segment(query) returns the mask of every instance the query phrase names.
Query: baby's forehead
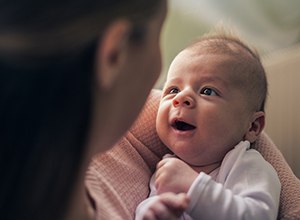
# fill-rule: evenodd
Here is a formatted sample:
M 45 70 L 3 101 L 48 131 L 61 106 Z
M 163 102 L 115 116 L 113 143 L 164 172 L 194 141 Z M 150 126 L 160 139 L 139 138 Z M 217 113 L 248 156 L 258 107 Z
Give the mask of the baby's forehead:
M 175 61 L 171 66 L 169 70 L 167 79 L 169 80 L 173 78 L 181 77 L 185 78 L 187 73 L 193 74 L 194 80 L 199 80 L 199 82 L 210 81 L 220 81 L 220 79 L 228 86 L 240 85 L 246 80 L 245 75 L 247 74 L 245 70 L 248 67 L 244 66 L 243 61 L 241 61 L 236 57 L 227 54 L 201 53 L 195 53 L 190 50 L 185 50 L 180 53 Z
M 238 41 L 237 42 L 232 40 L 224 39 L 207 39 L 193 44 L 182 51 L 183 53 L 184 51 L 188 54 L 192 54 L 194 56 L 216 55 L 220 57 L 227 58 L 225 63 L 231 63 L 229 64 L 235 67 L 237 73 L 240 68 L 244 69 L 250 66 L 248 65 L 255 66 L 259 64 L 257 62 L 259 58 L 246 46 Z
M 240 53 L 235 54 L 227 52 L 219 51 L 213 51 L 203 50 L 200 48 L 187 48 L 180 53 L 175 59 L 175 65 L 181 66 L 185 66 L 192 65 L 192 67 L 197 69 L 197 66 L 202 69 L 202 65 L 212 66 L 214 69 L 222 69 L 222 73 L 223 72 L 227 71 L 233 74 L 238 73 L 242 68 L 244 72 L 251 63 L 253 64 L 248 55 L 244 55 Z M 202 61 L 205 60 L 205 62 Z

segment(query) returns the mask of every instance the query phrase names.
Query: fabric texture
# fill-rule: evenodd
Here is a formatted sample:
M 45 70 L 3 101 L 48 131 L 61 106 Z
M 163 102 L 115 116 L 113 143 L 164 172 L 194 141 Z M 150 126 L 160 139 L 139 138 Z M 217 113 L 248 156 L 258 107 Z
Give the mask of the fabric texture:
M 221 220 L 234 219 L 242 219 L 273 220 L 277 218 L 280 193 L 280 183 L 276 172 L 272 166 L 255 150 L 250 148 L 250 143 L 247 141 L 242 141 L 227 153 L 220 167 L 208 175 L 203 172 L 201 172 L 192 184 L 188 192 L 190 199 L 190 206 L 180 219 L 184 220 L 193 219 L 217 219 Z M 136 220 L 142 219 L 149 207 L 157 201 L 157 191 L 155 185 L 155 175 L 151 175 L 150 188 L 151 190 L 150 197 L 139 204 L 136 213 Z M 163 158 L 173 158 L 177 156 L 168 154 Z
M 134 219 L 134 213 L 138 204 L 148 196 L 149 192 L 148 183 L 157 163 L 168 150 L 161 142 L 156 134 L 155 125 L 155 120 L 161 93 L 161 90 L 152 90 L 142 112 L 134 124 L 112 149 L 103 154 L 95 156 L 86 174 L 86 187 L 89 194 L 92 199 L 96 215 L 96 219 L 112 219 L 116 220 L 120 219 L 125 220 L 130 219 Z M 271 163 L 277 172 L 282 185 L 278 219 L 300 219 L 300 180 L 295 176 L 280 152 L 269 137 L 263 132 L 257 142 L 255 148 L 262 154 L 265 159 Z

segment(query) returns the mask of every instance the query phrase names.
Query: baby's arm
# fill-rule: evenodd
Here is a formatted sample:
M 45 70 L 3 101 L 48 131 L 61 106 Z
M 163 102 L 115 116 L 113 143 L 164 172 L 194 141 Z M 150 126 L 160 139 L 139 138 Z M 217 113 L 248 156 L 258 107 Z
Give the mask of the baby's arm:
M 178 219 L 187 208 L 188 206 L 189 201 L 187 195 L 184 193 L 177 194 L 168 192 L 170 193 L 164 193 L 158 196 L 149 197 L 149 198 L 145 200 L 137 207 L 136 214 L 136 220 L 167 220 Z
M 188 193 L 190 196 L 191 202 L 187 212 L 192 218 L 211 219 L 246 219 L 267 220 L 276 219 L 278 208 L 280 192 L 280 183 L 274 169 L 255 151 L 249 150 L 248 152 L 239 154 L 240 155 L 232 154 L 233 158 L 240 157 L 244 158 L 233 164 L 232 164 L 230 159 L 227 164 L 225 162 L 220 179 L 218 179 L 221 183 L 216 182 L 209 176 L 203 173 L 199 175 L 192 185 Z
M 190 216 L 195 219 L 199 218 L 204 219 L 218 219 L 222 220 L 231 219 L 242 219 L 246 220 L 250 219 L 261 220 L 267 220 L 276 219 L 278 204 L 274 200 L 268 190 L 264 191 L 255 189 L 251 192 L 247 187 L 245 191 L 235 195 L 234 190 L 225 188 L 222 184 L 218 183 L 211 179 L 211 177 L 203 173 L 201 173 L 195 184 L 195 186 L 189 193 L 191 200 L 191 204 L 187 211 Z M 277 186 L 277 181 L 273 183 Z M 261 181 L 258 178 L 257 181 Z M 195 195 L 197 191 L 198 195 Z

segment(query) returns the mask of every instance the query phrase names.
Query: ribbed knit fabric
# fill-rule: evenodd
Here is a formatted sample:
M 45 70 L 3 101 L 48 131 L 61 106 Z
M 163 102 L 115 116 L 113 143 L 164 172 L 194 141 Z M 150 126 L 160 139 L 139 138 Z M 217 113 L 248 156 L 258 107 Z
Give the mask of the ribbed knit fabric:
M 294 174 L 279 150 L 274 144 L 267 134 L 263 133 L 260 137 L 256 144 L 255 148 L 261 153 L 266 160 L 270 162 L 277 172 L 282 186 L 281 191 L 280 203 L 279 210 L 278 219 L 293 220 L 300 220 L 300 181 Z
M 127 134 L 118 142 L 114 148 L 103 154 L 96 156 L 93 160 L 86 174 L 86 183 L 87 189 L 95 204 L 96 219 L 113 220 L 122 220 L 133 219 L 136 206 L 144 199 L 146 198 L 149 192 L 148 182 L 152 173 L 155 169 L 156 164 L 164 154 L 168 152 L 159 139 L 156 133 L 155 126 L 155 119 L 161 93 L 159 90 L 153 90 L 150 95 L 142 112 Z M 300 181 L 293 173 L 280 152 L 266 134 L 263 132 L 256 144 L 255 148 L 262 153 L 265 159 L 271 163 L 277 171 L 282 185 L 280 207 L 278 219 L 300 219 Z

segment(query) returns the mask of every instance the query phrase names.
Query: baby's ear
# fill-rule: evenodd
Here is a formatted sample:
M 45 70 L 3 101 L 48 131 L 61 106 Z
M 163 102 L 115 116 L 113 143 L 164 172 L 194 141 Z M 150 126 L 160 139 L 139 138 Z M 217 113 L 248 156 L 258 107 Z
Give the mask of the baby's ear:
M 254 113 L 250 122 L 249 127 L 245 135 L 245 140 L 247 140 L 251 143 L 255 142 L 259 135 L 262 131 L 264 129 L 265 123 L 265 113 L 261 111 Z

